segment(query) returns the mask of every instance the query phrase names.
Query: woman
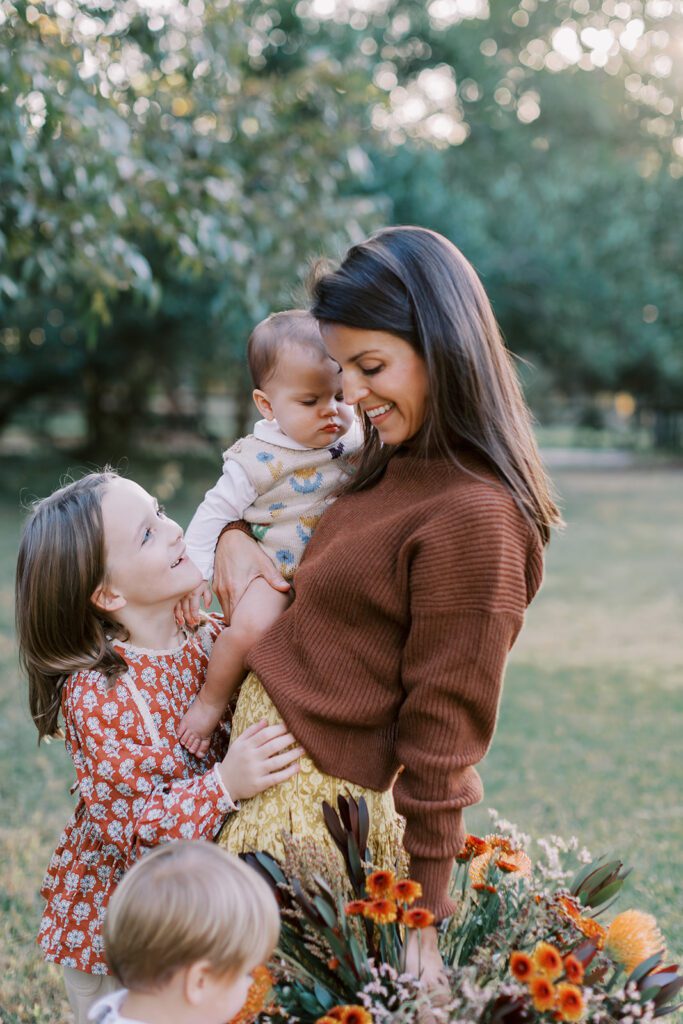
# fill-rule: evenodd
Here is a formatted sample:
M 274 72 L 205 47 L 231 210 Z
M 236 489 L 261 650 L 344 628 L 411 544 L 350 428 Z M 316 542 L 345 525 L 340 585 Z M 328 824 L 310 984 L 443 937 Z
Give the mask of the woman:
M 440 920 L 454 911 L 448 891 L 453 859 L 463 840 L 462 809 L 482 799 L 482 787 L 474 765 L 485 755 L 494 731 L 505 662 L 528 605 L 541 583 L 543 548 L 559 519 L 530 429 L 529 414 L 485 293 L 472 267 L 448 240 L 424 228 L 388 228 L 349 250 L 339 270 L 321 275 L 313 287 L 313 308 L 329 352 L 340 366 L 345 401 L 356 406 L 365 426 L 365 444 L 354 480 L 323 517 L 296 576 L 296 601 L 248 655 L 249 675 L 237 708 L 236 724 L 243 729 L 269 705 L 272 721 L 281 716 L 313 761 L 319 801 L 329 797 L 331 783 L 345 780 L 374 798 L 392 788 L 397 811 L 406 818 L 404 845 L 410 857 L 410 876 L 423 884 L 424 902 Z M 282 582 L 251 540 L 238 531 L 228 531 L 219 544 L 214 586 L 228 615 L 246 582 L 259 574 L 281 588 Z M 252 811 L 265 849 L 277 828 L 289 828 L 289 813 L 300 797 L 292 785 L 276 810 L 264 794 Z M 428 979 L 439 973 L 435 928 L 423 935 L 422 957 Z M 227 828 L 226 845 L 234 851 L 245 840 Z

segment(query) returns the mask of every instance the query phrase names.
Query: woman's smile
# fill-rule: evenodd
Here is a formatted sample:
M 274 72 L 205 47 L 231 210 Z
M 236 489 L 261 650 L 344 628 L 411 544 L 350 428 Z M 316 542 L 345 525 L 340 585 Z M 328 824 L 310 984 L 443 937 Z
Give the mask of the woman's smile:
M 399 445 L 413 438 L 422 428 L 427 414 L 429 387 L 426 365 L 419 353 L 405 340 L 388 332 L 360 329 L 334 323 L 325 323 L 321 330 L 328 352 L 341 368 L 344 399 L 348 404 L 357 406 L 377 430 L 382 442 L 393 445 Z

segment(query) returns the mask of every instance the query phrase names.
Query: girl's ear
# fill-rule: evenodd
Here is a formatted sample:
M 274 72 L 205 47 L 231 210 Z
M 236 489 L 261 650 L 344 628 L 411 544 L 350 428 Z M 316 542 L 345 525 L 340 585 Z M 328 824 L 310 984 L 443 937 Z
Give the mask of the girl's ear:
M 258 410 L 262 417 L 269 421 L 273 421 L 275 418 L 270 401 L 265 393 L 259 389 L 255 389 L 252 394 L 253 400 L 256 405 Z
M 127 603 L 125 597 L 117 592 L 110 589 L 102 584 L 95 589 L 90 598 L 93 604 L 102 611 L 109 612 L 117 611 L 123 608 Z

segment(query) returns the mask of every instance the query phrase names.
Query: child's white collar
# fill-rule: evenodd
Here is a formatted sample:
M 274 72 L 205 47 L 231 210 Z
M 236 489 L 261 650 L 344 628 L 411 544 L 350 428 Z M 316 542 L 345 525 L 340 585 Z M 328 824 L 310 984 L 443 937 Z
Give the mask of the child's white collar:
M 253 429 L 254 436 L 258 439 L 292 450 L 313 450 L 308 446 L 301 444 L 284 433 L 276 420 L 270 421 L 261 418 L 255 425 Z M 332 447 L 341 441 L 345 441 L 345 446 L 349 451 L 360 446 L 363 436 L 362 428 L 358 420 L 354 418 L 352 425 L 346 434 L 332 442 L 327 447 Z
M 119 1012 L 121 1006 L 125 998 L 128 993 L 126 989 L 120 989 L 103 997 L 95 1003 L 89 1012 L 88 1019 L 96 1024 L 142 1024 L 142 1022 L 126 1017 L 121 1016 Z

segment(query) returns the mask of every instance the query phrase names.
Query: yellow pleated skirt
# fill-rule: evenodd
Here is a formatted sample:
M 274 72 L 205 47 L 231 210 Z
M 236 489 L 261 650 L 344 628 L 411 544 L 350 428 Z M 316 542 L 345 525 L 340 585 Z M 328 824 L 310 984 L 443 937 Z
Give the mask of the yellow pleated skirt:
M 291 778 L 249 799 L 242 800 L 240 810 L 228 816 L 218 838 L 219 844 L 233 854 L 265 850 L 280 860 L 286 860 L 286 845 L 291 845 L 290 836 L 297 843 L 304 842 L 311 851 L 341 868 L 342 859 L 325 826 L 321 802 L 326 801 L 336 810 L 338 796 L 364 797 L 368 806 L 370 829 L 368 844 L 373 867 L 399 869 L 403 854 L 402 847 L 403 819 L 396 813 L 391 791 L 379 792 L 321 772 L 308 755 L 300 758 L 299 772 Z M 231 742 L 253 723 L 265 719 L 270 724 L 282 723 L 282 718 L 256 675 L 251 672 L 242 685 L 232 724 Z

